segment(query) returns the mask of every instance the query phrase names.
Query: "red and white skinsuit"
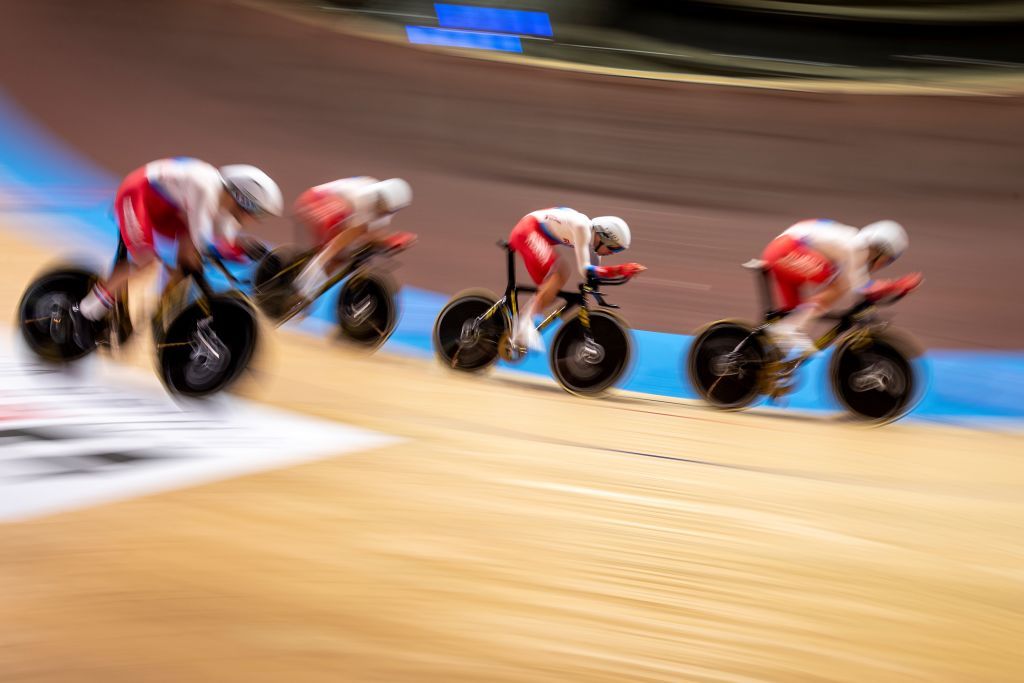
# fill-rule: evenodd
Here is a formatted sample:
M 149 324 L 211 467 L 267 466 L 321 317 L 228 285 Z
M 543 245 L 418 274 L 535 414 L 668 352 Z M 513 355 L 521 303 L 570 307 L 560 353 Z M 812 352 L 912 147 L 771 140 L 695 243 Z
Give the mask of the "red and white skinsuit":
M 857 228 L 829 220 L 814 219 L 799 222 L 787 229 L 765 248 L 762 257 L 773 276 L 781 310 L 793 311 L 780 322 L 772 326 L 772 332 L 784 349 L 805 352 L 813 350 L 813 345 L 804 331 L 817 317 L 828 312 L 805 302 L 817 292 L 836 283 L 841 290 L 829 310 L 847 310 L 863 297 L 877 300 L 889 296 L 906 293 L 920 284 L 921 276 L 917 273 L 894 281 L 882 280 L 872 281 L 869 261 L 870 249 Z
M 156 252 L 156 242 L 161 239 L 171 242 L 188 238 L 200 250 L 212 245 L 225 258 L 240 260 L 245 256 L 237 243 L 241 227 L 237 220 L 221 206 L 224 184 L 218 169 L 202 160 L 185 157 L 153 161 L 129 174 L 120 185 L 115 200 L 115 212 L 120 233 L 131 255 L 138 260 Z
M 390 224 L 392 214 L 381 211 L 378 207 L 377 193 L 374 187 L 379 180 L 365 175 L 337 180 L 310 188 L 300 195 L 295 204 L 295 215 L 311 229 L 318 244 L 322 246 L 349 227 L 357 225 L 365 225 L 372 229 L 384 227 Z
M 523 259 L 529 274 L 536 284 L 543 283 L 560 257 L 555 246 L 564 245 L 573 247 L 578 273 L 582 279 L 592 275 L 599 277 L 613 277 L 636 274 L 636 264 L 624 264 L 609 266 L 600 266 L 591 264 L 591 249 L 593 238 L 591 219 L 582 213 L 566 207 L 556 207 L 532 212 L 523 217 L 513 229 L 508 240 L 510 245 Z
M 295 216 L 311 230 L 320 251 L 307 265 L 296 279 L 296 289 L 306 300 L 312 299 L 327 281 L 336 263 L 351 246 L 348 236 L 336 241 L 347 229 L 365 227 L 369 232 L 390 226 L 393 214 L 382 207 L 380 197 L 381 181 L 367 175 L 336 180 L 313 187 L 301 194 L 295 203 Z M 401 249 L 410 246 L 417 237 L 411 233 L 397 233 L 369 238 L 387 248 Z
M 859 229 L 832 221 L 815 219 L 800 222 L 787 229 L 767 246 L 762 255 L 773 275 L 781 309 L 790 310 L 800 305 L 810 289 L 826 286 L 839 278 L 849 293 L 866 286 L 870 279 L 868 268 L 868 250 L 858 237 Z
M 586 215 L 566 207 L 555 207 L 532 212 L 522 218 L 512 230 L 508 241 L 511 248 L 521 256 L 532 280 L 538 285 L 544 283 L 554 270 L 559 259 L 558 244 L 573 247 L 578 275 L 585 279 L 592 275 L 601 278 L 631 276 L 644 269 L 641 265 L 631 263 L 608 266 L 592 265 L 591 260 L 591 251 L 594 240 L 593 222 Z M 545 304 L 539 292 L 524 312 L 519 315 L 514 323 L 512 338 L 518 344 L 538 351 L 544 348 L 539 332 L 533 327 L 532 316 L 539 313 Z

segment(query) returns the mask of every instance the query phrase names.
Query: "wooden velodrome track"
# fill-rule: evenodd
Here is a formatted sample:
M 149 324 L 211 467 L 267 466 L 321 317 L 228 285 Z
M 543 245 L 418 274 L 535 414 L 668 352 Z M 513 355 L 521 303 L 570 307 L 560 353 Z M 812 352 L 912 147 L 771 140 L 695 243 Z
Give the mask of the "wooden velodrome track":
M 320 340 L 279 333 L 262 375 L 245 393 L 273 404 L 400 436 L 401 444 L 312 464 L 0 527 L 0 680 L 6 681 L 1013 681 L 1022 679 L 1024 474 L 1020 436 L 910 424 L 867 430 L 832 420 L 714 412 L 691 404 L 626 396 L 586 402 L 549 386 L 500 377 L 460 378 L 427 361 L 354 355 Z M 0 307 L 10 321 L 19 292 L 46 257 L 10 233 L 0 232 Z M 145 344 L 137 344 L 134 362 L 146 367 Z

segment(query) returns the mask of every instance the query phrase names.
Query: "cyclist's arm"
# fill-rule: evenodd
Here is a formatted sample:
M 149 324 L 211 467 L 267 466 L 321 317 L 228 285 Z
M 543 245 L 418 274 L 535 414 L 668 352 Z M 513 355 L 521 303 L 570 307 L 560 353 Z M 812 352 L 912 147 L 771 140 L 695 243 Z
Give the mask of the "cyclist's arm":
M 576 257 L 578 270 L 581 278 L 586 279 L 593 273 L 594 269 L 591 259 L 591 244 L 592 234 L 589 225 L 581 223 L 574 223 L 571 228 L 572 234 L 572 241 Z
M 870 286 L 872 279 L 867 266 L 865 255 L 862 250 L 850 250 L 848 256 L 839 263 L 840 272 L 838 276 L 842 278 L 843 293 L 852 292 L 860 293 Z
M 216 237 L 216 227 L 215 222 L 220 211 L 219 206 L 219 194 L 216 195 L 208 189 L 193 183 L 186 191 L 183 203 L 190 236 L 196 248 L 202 250 L 213 244 Z
M 367 224 L 367 228 L 370 230 L 381 230 L 390 226 L 392 219 L 392 215 L 388 214 L 385 214 L 372 219 Z
M 226 225 L 222 232 L 219 231 L 213 243 L 207 246 L 211 253 L 225 260 L 240 263 L 259 260 L 269 253 L 269 248 L 259 239 L 251 235 L 241 233 L 241 227 L 231 216 L 224 219 Z M 229 222 L 234 222 L 233 226 L 229 226 Z
M 808 246 L 818 252 L 831 261 L 834 271 L 833 276 L 824 289 L 831 294 L 830 298 L 834 301 L 863 286 L 868 281 L 866 265 L 862 251 L 855 242 L 856 230 L 838 226 L 827 226 L 813 230 L 804 238 Z

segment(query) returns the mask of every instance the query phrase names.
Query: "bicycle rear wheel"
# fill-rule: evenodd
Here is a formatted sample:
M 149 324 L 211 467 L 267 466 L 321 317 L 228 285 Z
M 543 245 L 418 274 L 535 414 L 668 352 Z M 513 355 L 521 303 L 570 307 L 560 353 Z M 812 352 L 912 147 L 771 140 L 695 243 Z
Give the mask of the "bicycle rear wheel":
M 65 268 L 47 272 L 32 282 L 23 294 L 18 307 L 19 328 L 23 338 L 30 349 L 42 359 L 51 362 L 71 362 L 87 356 L 96 349 L 95 340 L 102 336 L 108 325 L 106 321 L 93 322 L 85 321 L 93 327 L 89 336 L 91 340 L 85 348 L 76 342 L 70 312 L 71 308 L 85 297 L 100 278 L 95 273 L 76 268 Z
M 498 361 L 500 340 L 506 329 L 504 315 L 499 311 L 486 320 L 479 320 L 498 300 L 494 294 L 486 290 L 468 290 L 455 296 L 442 310 L 435 323 L 433 338 L 435 352 L 441 362 L 452 369 L 470 372 L 482 371 Z
M 693 341 L 686 359 L 686 375 L 699 396 L 713 406 L 721 409 L 734 410 L 745 408 L 755 401 L 761 393 L 762 377 L 767 359 L 768 352 L 759 336 L 755 335 L 752 328 L 744 323 L 732 321 L 721 321 L 708 326 Z

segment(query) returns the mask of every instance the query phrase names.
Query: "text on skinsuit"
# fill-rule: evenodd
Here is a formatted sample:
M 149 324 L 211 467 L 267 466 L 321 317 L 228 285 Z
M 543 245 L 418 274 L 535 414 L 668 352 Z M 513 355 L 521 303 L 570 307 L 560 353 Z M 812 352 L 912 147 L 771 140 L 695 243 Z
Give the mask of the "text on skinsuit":
M 144 241 L 143 231 L 134 210 L 133 204 L 130 197 L 126 197 L 122 204 L 122 210 L 129 237 L 132 243 L 138 244 Z
M 535 232 L 528 234 L 526 241 L 528 246 L 537 258 L 543 262 L 550 258 L 552 249 L 551 245 L 538 234 Z
M 807 277 L 813 277 L 821 273 L 825 266 L 820 260 L 808 254 L 790 253 L 780 259 L 777 265 L 788 270 L 798 273 Z

